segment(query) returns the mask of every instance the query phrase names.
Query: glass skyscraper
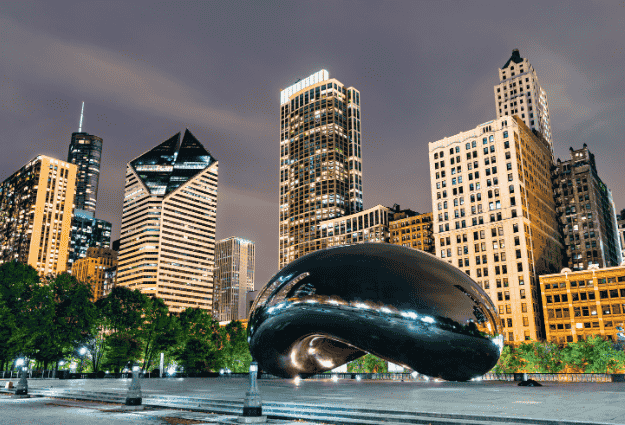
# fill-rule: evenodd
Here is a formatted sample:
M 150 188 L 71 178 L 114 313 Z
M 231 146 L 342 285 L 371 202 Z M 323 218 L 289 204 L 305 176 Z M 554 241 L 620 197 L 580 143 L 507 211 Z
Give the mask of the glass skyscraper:
M 110 237 L 111 223 L 95 218 L 103 140 L 99 137 L 80 131 L 72 133 L 68 156 L 68 162 L 77 165 L 77 173 L 74 216 L 72 222 L 71 243 L 70 243 L 67 268 L 71 271 L 73 265 L 78 259 L 86 257 L 88 247 L 110 247 Z
M 163 299 L 173 313 L 179 313 L 188 307 L 208 309 L 212 311 L 216 216 L 218 181 L 218 162 L 187 129 L 182 139 L 179 133 L 127 164 L 125 191 L 118 262 L 117 285 L 126 286 Z
M 280 159 L 279 264 L 280 268 L 299 257 L 315 250 L 326 248 L 326 244 L 321 238 L 320 222 L 362 211 L 362 180 L 360 94 L 354 87 L 346 87 L 336 79 L 330 79 L 327 70 L 321 70 L 281 91 L 280 122 Z

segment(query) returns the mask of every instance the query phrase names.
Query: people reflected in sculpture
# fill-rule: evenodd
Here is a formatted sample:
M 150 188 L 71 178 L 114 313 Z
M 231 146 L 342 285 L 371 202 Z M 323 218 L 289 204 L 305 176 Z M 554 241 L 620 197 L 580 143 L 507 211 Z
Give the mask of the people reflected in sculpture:
M 292 262 L 275 275 L 260 292 L 251 310 L 248 331 L 251 353 L 265 372 L 287 378 L 325 372 L 369 353 L 410 368 L 424 375 L 455 381 L 464 381 L 484 374 L 496 365 L 503 346 L 503 338 L 500 332 L 500 322 L 491 299 L 469 276 L 447 263 L 427 253 L 395 245 L 369 243 L 331 248 L 314 252 Z

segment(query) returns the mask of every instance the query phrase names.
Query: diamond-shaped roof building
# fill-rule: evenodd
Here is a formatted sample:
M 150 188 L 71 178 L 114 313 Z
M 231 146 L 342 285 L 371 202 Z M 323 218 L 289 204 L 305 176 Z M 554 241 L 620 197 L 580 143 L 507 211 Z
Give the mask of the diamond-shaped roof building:
M 214 163 L 216 159 L 203 146 L 187 128 L 181 142 L 180 137 L 182 133 L 178 133 L 159 145 L 130 162 L 131 166 L 152 194 L 159 195 L 165 195 L 171 192 Z

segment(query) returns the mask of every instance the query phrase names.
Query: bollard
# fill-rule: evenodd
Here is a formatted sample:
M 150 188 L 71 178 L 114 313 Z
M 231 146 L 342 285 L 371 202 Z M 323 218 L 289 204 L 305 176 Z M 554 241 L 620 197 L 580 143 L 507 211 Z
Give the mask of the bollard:
M 134 367 L 132 371 L 132 380 L 126 395 L 125 406 L 142 406 L 142 396 L 140 383 L 139 378 L 139 371 L 137 367 Z
M 265 423 L 267 418 L 268 417 L 262 415 L 262 404 L 257 384 L 258 365 L 254 360 L 250 365 L 250 389 L 246 393 L 243 410 L 243 415 L 238 418 L 238 423 Z
M 28 385 L 26 371 L 24 365 L 21 369 L 21 376 L 17 385 L 15 393 L 14 398 L 29 398 L 28 391 Z

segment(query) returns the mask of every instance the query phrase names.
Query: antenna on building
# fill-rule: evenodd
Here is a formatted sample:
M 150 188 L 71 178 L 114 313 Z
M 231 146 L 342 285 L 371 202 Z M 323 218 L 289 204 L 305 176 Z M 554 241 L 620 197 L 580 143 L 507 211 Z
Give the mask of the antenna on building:
M 84 111 L 84 102 L 83 100 L 82 105 L 80 119 L 78 133 L 82 132 L 83 113 Z

